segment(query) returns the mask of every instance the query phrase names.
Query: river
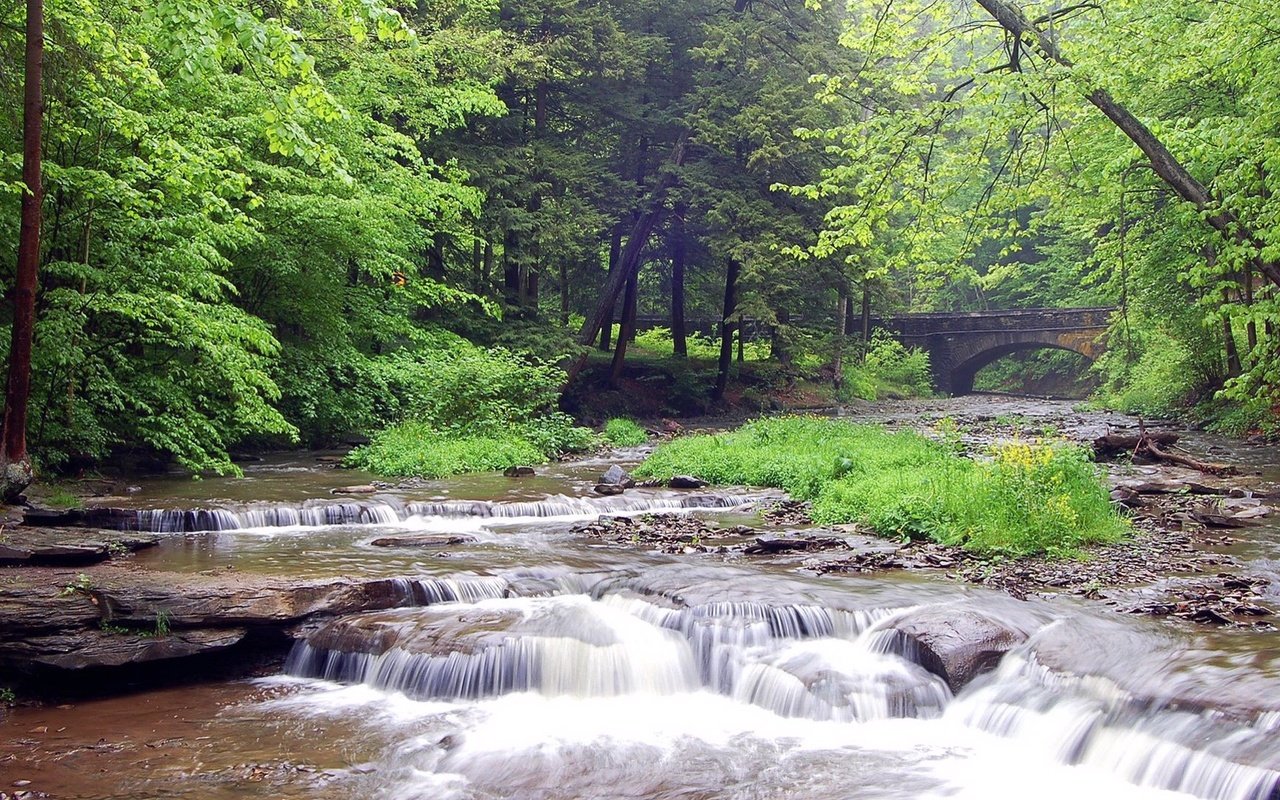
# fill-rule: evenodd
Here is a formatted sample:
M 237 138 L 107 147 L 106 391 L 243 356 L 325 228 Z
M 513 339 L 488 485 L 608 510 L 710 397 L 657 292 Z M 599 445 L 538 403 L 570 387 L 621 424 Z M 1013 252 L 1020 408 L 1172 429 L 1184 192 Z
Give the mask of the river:
M 144 528 L 171 531 L 162 545 L 134 556 L 140 569 L 318 577 L 359 575 L 402 577 L 413 607 L 355 615 L 307 632 L 278 674 L 257 679 L 179 685 L 54 707 L 17 708 L 0 721 L 0 792 L 40 791 L 64 798 L 555 798 L 943 798 L 1280 798 L 1280 635 L 1275 630 L 1223 628 L 1124 614 L 1095 600 L 1065 595 L 1020 599 L 950 579 L 943 571 L 819 576 L 797 559 L 752 560 L 733 553 L 666 553 L 612 544 L 570 530 L 605 513 L 672 511 L 700 515 L 716 526 L 762 526 L 759 502 L 777 495 L 745 488 L 707 493 L 637 488 L 618 498 L 585 499 L 605 466 L 638 462 L 642 449 L 542 468 L 534 479 L 484 475 L 426 482 L 357 498 L 334 498 L 330 490 L 374 478 L 324 467 L 309 453 L 248 463 L 244 479 L 151 479 L 111 504 L 136 509 Z M 894 626 L 920 612 L 945 615 L 980 614 L 1024 635 L 992 670 L 955 692 L 902 644 Z M 1132 424 L 1113 415 L 1081 414 L 1062 403 L 966 398 L 865 409 L 860 415 L 888 424 L 913 425 L 926 418 L 1049 420 L 1054 426 Z M 1248 573 L 1275 577 L 1267 597 L 1280 600 L 1280 521 L 1270 517 L 1239 531 L 1229 551 Z M 1280 460 L 1273 451 L 1192 433 L 1188 448 L 1261 471 L 1257 481 L 1280 481 Z M 372 546 L 376 538 L 430 533 L 468 537 L 462 544 L 436 548 Z

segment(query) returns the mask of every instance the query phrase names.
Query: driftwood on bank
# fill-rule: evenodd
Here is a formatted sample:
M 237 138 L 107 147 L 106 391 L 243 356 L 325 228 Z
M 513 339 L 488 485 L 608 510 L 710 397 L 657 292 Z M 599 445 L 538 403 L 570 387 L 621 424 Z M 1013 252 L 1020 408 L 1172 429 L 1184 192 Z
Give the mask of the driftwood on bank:
M 1140 446 L 1144 437 L 1160 446 L 1174 445 L 1178 440 L 1180 435 L 1171 431 L 1158 431 L 1142 434 L 1116 433 L 1109 432 L 1092 440 L 1092 447 L 1098 457 L 1113 457 L 1119 455 L 1132 453 Z
M 1170 431 L 1147 431 L 1143 426 L 1137 434 L 1121 433 L 1107 433 L 1093 440 L 1092 445 L 1097 458 L 1108 458 L 1126 454 L 1136 459 L 1145 459 L 1156 462 L 1176 465 L 1215 475 L 1235 474 L 1235 468 L 1230 465 L 1204 461 L 1168 449 L 1179 440 L 1178 434 Z

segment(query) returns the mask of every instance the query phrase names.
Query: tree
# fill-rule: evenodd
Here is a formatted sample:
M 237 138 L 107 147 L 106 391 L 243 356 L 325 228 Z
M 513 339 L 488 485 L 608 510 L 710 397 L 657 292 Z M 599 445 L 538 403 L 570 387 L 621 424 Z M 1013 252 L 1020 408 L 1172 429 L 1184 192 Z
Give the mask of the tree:
M 27 0 L 26 7 L 23 119 L 23 187 L 16 281 L 13 292 L 13 318 L 6 393 L 0 435 L 0 499 L 11 503 L 32 480 L 33 472 L 27 449 L 26 431 L 31 379 L 31 355 L 35 321 L 35 298 L 40 257 L 43 192 L 41 155 L 44 106 L 42 92 L 44 49 L 44 13 L 42 0 Z

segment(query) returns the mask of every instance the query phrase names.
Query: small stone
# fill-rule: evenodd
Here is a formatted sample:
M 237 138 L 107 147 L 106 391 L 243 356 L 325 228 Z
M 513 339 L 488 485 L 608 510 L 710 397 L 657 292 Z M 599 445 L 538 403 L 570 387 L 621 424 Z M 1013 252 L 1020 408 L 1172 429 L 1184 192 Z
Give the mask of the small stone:
M 634 479 L 622 468 L 616 464 L 613 465 L 605 472 L 600 481 L 600 485 L 613 485 L 620 486 L 625 489 L 633 487 L 635 483 Z
M 602 483 L 595 485 L 594 490 L 597 494 L 605 496 L 611 496 L 620 495 L 624 493 L 627 488 L 623 485 L 619 484 Z
M 331 494 L 340 495 L 372 494 L 378 492 L 378 487 L 371 485 L 357 485 L 355 486 L 339 487 L 331 490 Z

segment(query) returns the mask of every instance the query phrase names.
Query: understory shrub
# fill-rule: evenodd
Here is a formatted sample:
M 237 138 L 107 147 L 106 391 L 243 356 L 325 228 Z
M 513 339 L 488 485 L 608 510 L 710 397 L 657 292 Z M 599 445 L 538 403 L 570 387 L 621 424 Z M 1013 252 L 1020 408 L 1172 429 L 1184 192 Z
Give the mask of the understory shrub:
M 655 355 L 674 355 L 674 341 L 671 330 L 666 327 L 654 327 L 637 333 L 634 339 L 635 349 Z M 686 335 L 686 349 L 688 358 L 715 361 L 719 356 L 722 341 L 717 336 L 708 336 L 695 332 Z M 764 361 L 770 357 L 771 346 L 767 340 L 752 340 L 742 342 L 743 361 Z M 735 338 L 734 345 L 735 359 L 738 346 Z
M 543 462 L 562 453 L 584 450 L 596 445 L 597 437 L 590 429 L 575 426 L 572 417 L 556 409 L 564 373 L 553 365 L 532 361 L 500 348 L 481 348 L 459 340 L 451 349 L 434 353 L 432 359 L 407 361 L 399 366 L 401 420 L 373 436 L 369 444 L 352 452 L 345 463 L 384 475 L 434 477 Z
M 643 427 L 631 419 L 623 418 L 612 418 L 605 423 L 603 433 L 604 439 L 615 446 L 624 447 L 633 447 L 643 444 L 647 439 L 647 434 Z
M 844 383 L 840 399 L 858 398 L 871 401 L 882 399 L 900 399 L 929 396 L 933 393 L 928 353 L 920 348 L 908 348 L 885 331 L 877 329 L 873 334 L 864 360 L 846 362 L 844 369 Z
M 467 472 L 503 469 L 512 465 L 539 463 L 545 460 L 543 451 L 518 433 L 505 436 L 460 436 L 442 432 L 425 423 L 405 423 L 387 429 L 375 436 L 369 445 L 359 448 L 348 457 L 348 465 L 384 475 L 436 478 Z
M 812 519 L 821 524 L 858 523 L 882 535 L 927 539 L 990 554 L 1074 556 L 1086 545 L 1116 540 L 1128 527 L 1115 511 L 1097 471 L 1083 448 L 1063 443 L 1013 443 L 994 447 L 988 460 L 973 460 L 957 454 L 950 445 L 912 432 L 897 432 L 835 420 L 810 417 L 786 417 L 756 421 L 728 434 L 690 436 L 662 445 L 634 472 L 638 476 L 667 479 L 677 474 L 691 474 L 715 483 L 780 487 L 796 498 L 813 501 Z

